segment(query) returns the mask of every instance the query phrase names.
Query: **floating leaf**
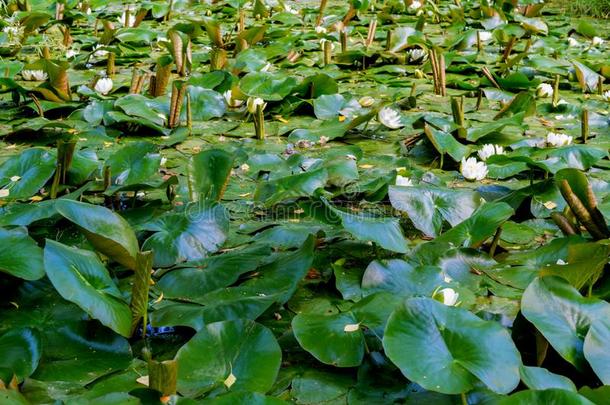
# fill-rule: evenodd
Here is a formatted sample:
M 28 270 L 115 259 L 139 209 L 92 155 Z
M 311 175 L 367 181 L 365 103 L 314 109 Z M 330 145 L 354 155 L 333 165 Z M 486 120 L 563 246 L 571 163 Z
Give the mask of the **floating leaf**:
M 196 397 L 222 384 L 235 391 L 246 391 L 265 392 L 269 390 L 275 381 L 280 366 L 281 356 L 281 350 L 272 333 L 266 328 L 252 321 L 240 320 L 211 323 L 200 331 L 177 352 L 176 359 L 180 365 L 178 371 L 178 390 L 181 394 L 191 397 Z
M 123 336 L 130 336 L 131 328 L 131 312 L 128 305 L 124 302 L 121 293 L 115 285 L 108 272 L 95 253 L 67 246 L 51 240 L 47 240 L 44 252 L 44 258 L 46 274 L 54 286 L 64 299 L 75 303 L 94 318 Z

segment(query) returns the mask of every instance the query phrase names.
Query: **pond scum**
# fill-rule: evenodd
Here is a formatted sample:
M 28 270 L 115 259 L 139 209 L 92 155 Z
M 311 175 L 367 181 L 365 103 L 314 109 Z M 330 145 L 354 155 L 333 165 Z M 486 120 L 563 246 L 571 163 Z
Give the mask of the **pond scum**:
M 576 17 L 540 0 L 414 0 L 286 1 L 276 0 L 156 1 L 6 0 L 0 14 L 0 404 L 523 404 L 610 404 L 610 232 L 607 221 L 610 216 L 610 22 Z

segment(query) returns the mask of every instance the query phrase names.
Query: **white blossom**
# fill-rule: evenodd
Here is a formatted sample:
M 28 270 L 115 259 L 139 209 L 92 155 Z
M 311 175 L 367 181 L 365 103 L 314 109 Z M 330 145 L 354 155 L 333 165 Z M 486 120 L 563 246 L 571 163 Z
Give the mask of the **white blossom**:
M 318 142 L 320 145 L 324 146 L 330 139 L 329 137 L 325 136 L 321 136 Z
M 108 55 L 108 51 L 104 49 L 104 45 L 101 44 L 97 44 L 93 49 L 94 53 L 93 54 L 94 57 L 99 58 L 103 58 L 107 56 Z
M 101 78 L 96 82 L 95 87 L 95 91 L 96 91 L 102 95 L 106 95 L 112 90 L 113 86 L 113 82 L 111 78 Z
M 493 35 L 491 32 L 485 31 L 479 31 L 478 34 L 479 38 L 481 42 L 486 42 L 490 41 L 493 37 Z
M 572 136 L 568 136 L 568 135 L 550 132 L 547 135 L 546 139 L 546 143 L 551 146 L 555 147 L 559 147 L 569 145 L 571 144 L 573 140 Z
M 21 73 L 22 78 L 27 81 L 42 81 L 46 80 L 48 76 L 47 73 L 42 70 L 23 70 Z
M 368 96 L 364 96 L 358 100 L 360 106 L 364 107 L 364 108 L 372 106 L 375 102 L 375 99 L 372 97 Z
M 5 198 L 9 196 L 10 194 L 10 190 L 8 189 L 0 189 L 0 198 Z
M 505 154 L 505 152 L 502 146 L 491 144 L 485 144 L 482 149 L 477 152 L 477 153 L 479 157 L 482 161 L 486 161 L 490 156 L 496 155 L 500 155 Z
M 68 59 L 69 59 L 78 55 L 79 52 L 75 50 L 71 49 L 70 49 L 66 51 L 65 57 Z
M 466 180 L 473 181 L 478 181 L 482 180 L 487 176 L 488 172 L 487 166 L 484 162 L 480 161 L 473 157 L 467 159 L 463 158 L 461 162 L 461 166 L 460 169 L 461 173 Z
M 258 105 L 262 106 L 263 111 L 264 110 L 266 106 L 266 104 L 262 98 L 258 98 L 250 97 L 247 101 L 247 107 L 248 111 L 252 114 L 256 113 Z
M 407 53 L 409 62 L 422 62 L 426 60 L 427 58 L 427 53 L 424 49 L 418 48 L 412 48 L 414 49 L 410 49 Z
M 325 27 L 321 26 L 316 26 L 315 28 L 315 32 L 318 34 L 325 34 L 327 33 L 327 29 Z
M 235 108 L 240 106 L 243 104 L 243 100 L 238 100 L 233 98 L 232 94 L 232 90 L 228 90 L 223 93 L 223 94 L 228 106 L 232 108 Z
M 422 3 L 418 0 L 413 0 L 409 6 L 407 11 L 414 12 L 418 10 L 422 7 Z
M 570 37 L 568 39 L 568 46 L 571 47 L 580 47 L 581 44 L 580 43 L 577 39 Z
M 552 97 L 554 93 L 554 89 L 553 86 L 547 83 L 541 83 L 537 88 L 537 93 L 538 97 L 546 98 L 547 97 Z
M 135 13 L 135 9 L 131 8 L 127 8 L 118 19 L 119 24 L 123 25 L 127 27 L 133 27 L 135 23 L 136 18 Z M 129 14 L 128 20 L 126 26 L 125 24 L 126 14 L 128 10 Z
M 397 175 L 395 184 L 398 186 L 410 187 L 413 186 L 413 183 L 411 179 L 410 178 L 399 175 Z
M 443 302 L 443 304 L 449 306 L 454 306 L 457 302 L 459 297 L 459 293 L 458 293 L 454 290 L 451 288 L 444 288 L 437 293 L 441 295 Z
M 389 107 L 383 107 L 379 112 L 377 117 L 379 122 L 385 126 L 391 129 L 397 129 L 403 127 L 402 120 L 399 112 Z
M 596 36 L 592 38 L 592 45 L 594 46 L 598 46 L 603 45 L 605 41 L 600 37 Z
M 609 102 L 610 102 L 610 90 L 606 90 L 608 91 L 605 91 L 602 95 L 603 100 Z

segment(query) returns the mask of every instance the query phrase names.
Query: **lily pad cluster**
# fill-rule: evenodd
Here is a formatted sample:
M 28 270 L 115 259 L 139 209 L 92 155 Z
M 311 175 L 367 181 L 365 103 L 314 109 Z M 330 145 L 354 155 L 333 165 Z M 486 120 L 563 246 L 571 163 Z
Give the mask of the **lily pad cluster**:
M 606 404 L 610 395 L 610 170 L 610 25 L 607 21 L 570 18 L 552 3 L 526 0 L 361 0 L 339 1 L 223 0 L 208 2 L 145 0 L 132 2 L 11 0 L 0 11 L 0 127 L 0 403 L 231 404 L 524 403 Z

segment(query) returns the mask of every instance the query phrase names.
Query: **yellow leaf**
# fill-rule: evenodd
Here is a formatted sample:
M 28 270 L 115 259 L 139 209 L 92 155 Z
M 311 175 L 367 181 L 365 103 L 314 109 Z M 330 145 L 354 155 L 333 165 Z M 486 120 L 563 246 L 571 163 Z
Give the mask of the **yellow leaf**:
M 236 381 L 237 380 L 234 374 L 231 372 L 229 376 L 224 380 L 224 385 L 228 388 L 230 388 Z

